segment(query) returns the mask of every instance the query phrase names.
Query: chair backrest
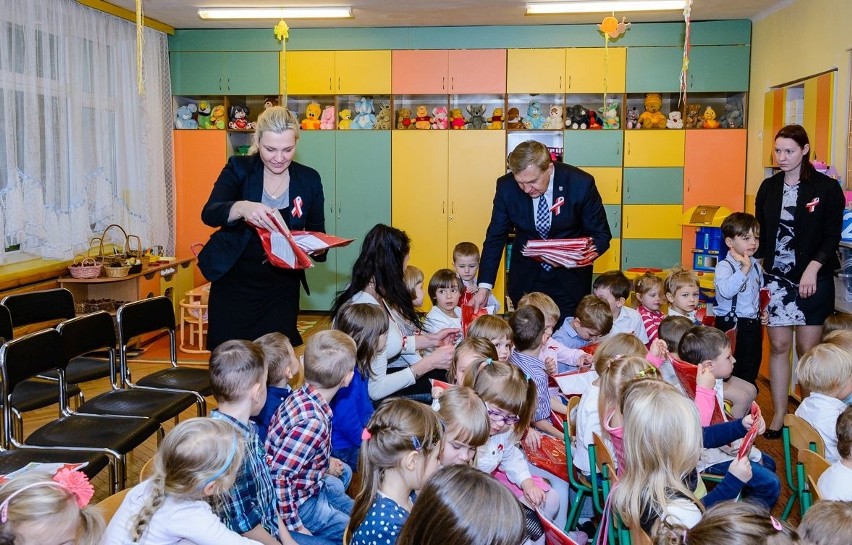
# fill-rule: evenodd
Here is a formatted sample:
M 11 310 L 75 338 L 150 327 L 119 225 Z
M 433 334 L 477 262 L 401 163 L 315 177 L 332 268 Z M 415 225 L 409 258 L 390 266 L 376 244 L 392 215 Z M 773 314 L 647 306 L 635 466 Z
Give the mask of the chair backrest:
M 4 341 L 13 339 L 13 328 L 11 314 L 7 307 L 1 304 L 0 305 L 0 338 Z
M 568 399 L 567 410 L 567 420 L 569 424 L 570 435 L 572 438 L 576 436 L 576 407 L 579 405 L 581 398 L 580 396 L 575 396 Z
M 603 440 L 601 436 L 596 433 L 593 433 L 593 443 L 595 447 L 596 457 L 596 469 L 599 473 L 603 473 L 602 469 L 603 465 L 607 465 L 609 470 L 609 479 L 614 485 L 618 480 L 616 469 L 616 464 L 613 456 L 609 448 Z
M 825 445 L 822 437 L 817 430 L 812 427 L 808 422 L 794 414 L 786 414 L 783 424 L 789 428 L 790 443 L 798 450 L 812 450 L 810 445 L 814 445 L 817 453 L 821 456 L 825 456 Z
M 21 382 L 36 375 L 55 369 L 65 369 L 68 360 L 64 356 L 61 337 L 58 331 L 54 329 L 46 329 L 8 341 L 0 347 L 0 367 L 2 367 L 3 389 L 6 397 Z
M 81 316 L 64 321 L 56 327 L 61 335 L 65 357 L 69 360 L 92 351 L 106 349 L 114 351 L 116 343 L 115 326 L 112 318 L 106 311 L 99 311 L 94 313 Z
M 107 497 L 97 504 L 104 518 L 104 520 L 108 525 L 111 520 L 123 502 L 130 488 L 127 488 Z
M 48 322 L 56 322 L 75 317 L 75 309 L 73 297 L 70 291 L 64 288 L 57 288 L 48 290 L 34 291 L 9 295 L 2 300 L 2 304 L 8 308 L 11 315 L 14 328 Z
M 160 296 L 127 303 L 121 306 L 117 312 L 117 318 L 119 334 L 119 344 L 124 347 L 134 338 L 144 334 L 167 330 L 173 336 L 176 326 L 174 308 L 170 299 L 164 296 Z
M 799 449 L 798 454 L 798 460 L 804 467 L 806 476 L 809 482 L 811 495 L 814 501 L 819 500 L 820 496 L 816 484 L 823 472 L 829 468 L 831 464 L 822 456 L 808 449 Z

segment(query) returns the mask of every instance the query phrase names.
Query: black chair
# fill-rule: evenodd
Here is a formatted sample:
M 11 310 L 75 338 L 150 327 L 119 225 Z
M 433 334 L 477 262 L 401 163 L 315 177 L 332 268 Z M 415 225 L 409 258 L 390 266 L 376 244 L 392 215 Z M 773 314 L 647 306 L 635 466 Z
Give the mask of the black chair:
M 199 417 L 204 415 L 204 408 L 193 393 L 180 390 L 166 390 L 136 386 L 121 390 L 113 385 L 113 389 L 88 400 L 76 409 L 77 414 L 91 414 L 133 416 L 142 416 L 152 418 L 161 423 L 176 417 L 183 411 L 195 404 Z M 62 338 L 65 356 L 69 361 L 79 355 L 96 350 L 106 350 L 111 368 L 111 375 L 115 375 L 116 360 L 114 347 L 116 343 L 114 323 L 112 317 L 104 310 L 64 321 L 57 328 Z
M 111 490 L 115 479 L 114 470 L 107 455 L 97 451 L 34 447 L 27 447 L 11 450 L 0 449 L 0 475 L 5 475 L 24 468 L 31 464 L 70 464 L 74 465 L 85 464 L 80 470 L 92 479 L 106 467 L 110 467 L 110 478 Z
M 0 349 L 0 370 L 3 374 L 0 389 L 3 398 L 4 446 L 10 445 L 14 448 L 41 447 L 53 447 L 99 451 L 109 457 L 114 468 L 112 488 L 118 490 L 124 487 L 126 475 L 126 455 L 153 435 L 157 434 L 158 442 L 162 435 L 162 428 L 155 419 L 139 417 L 109 416 L 71 413 L 68 403 L 64 373 L 68 361 L 64 356 L 61 334 L 55 329 L 46 329 L 6 342 Z M 59 378 L 57 385 L 63 416 L 36 429 L 24 441 L 20 441 L 11 433 L 12 413 L 10 406 L 10 392 L 25 380 L 50 370 L 57 370 Z
M 153 372 L 136 382 L 135 386 L 171 390 L 179 390 L 194 393 L 206 414 L 206 401 L 203 397 L 212 394 L 208 369 L 197 369 L 177 366 L 176 328 L 174 308 L 170 299 L 160 296 L 124 304 L 118 309 L 117 316 L 119 335 L 120 372 L 126 386 L 133 387 L 128 359 L 129 344 L 142 335 L 157 333 L 164 331 L 168 333 L 170 345 L 170 356 L 171 368 Z

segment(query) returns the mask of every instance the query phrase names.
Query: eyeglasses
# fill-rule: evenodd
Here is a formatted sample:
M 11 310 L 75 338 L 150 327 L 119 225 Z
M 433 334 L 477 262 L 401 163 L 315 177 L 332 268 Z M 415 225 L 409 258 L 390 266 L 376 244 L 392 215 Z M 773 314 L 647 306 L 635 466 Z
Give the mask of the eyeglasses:
M 658 373 L 657 368 L 650 366 L 638 372 L 635 375 L 636 378 L 641 378 L 656 377 Z
M 517 415 L 509 414 L 499 410 L 488 408 L 487 411 L 489 418 L 495 423 L 507 425 L 514 425 L 518 423 L 520 419 Z

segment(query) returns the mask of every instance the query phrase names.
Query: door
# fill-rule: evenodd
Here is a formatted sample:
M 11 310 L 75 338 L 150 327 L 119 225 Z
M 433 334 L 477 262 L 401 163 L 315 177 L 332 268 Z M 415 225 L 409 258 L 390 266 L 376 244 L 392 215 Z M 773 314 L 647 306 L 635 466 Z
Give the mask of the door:
M 195 95 L 215 95 L 224 93 L 224 58 L 227 53 L 217 52 L 171 52 L 170 57 L 173 94 L 182 96 Z
M 394 94 L 448 94 L 449 85 L 448 76 L 448 50 L 395 50 L 391 52 L 392 66 L 392 89 Z
M 684 190 L 683 205 L 684 209 L 699 205 L 722 205 L 734 211 L 742 210 L 744 205 L 746 150 L 746 129 L 719 129 L 717 130 L 704 130 L 686 131 L 686 145 L 684 173 Z
M 565 93 L 564 75 L 565 57 L 565 49 L 561 48 L 553 49 L 510 49 L 507 53 L 507 93 L 535 94 L 540 93 Z
M 618 205 L 622 204 L 622 169 L 614 167 L 587 167 L 583 166 L 582 169 L 592 175 L 595 179 L 596 186 L 601 196 L 603 204 Z
M 624 132 L 625 144 L 624 167 L 669 167 L 682 166 L 684 162 L 684 134 L 688 131 L 664 130 L 633 130 Z
M 472 94 L 485 93 L 506 94 L 506 49 L 494 49 L 492 50 L 450 50 L 448 59 L 450 83 L 449 94 Z
M 624 144 L 624 131 L 618 130 L 565 130 L 564 135 L 564 161 L 573 165 L 622 167 L 622 152 Z
M 681 204 L 683 200 L 683 188 L 684 170 L 680 167 L 669 167 L 665 168 L 624 168 L 624 204 Z
M 693 92 L 748 92 L 749 82 L 750 47 L 745 44 L 735 46 L 695 46 L 690 49 L 690 57 L 688 79 L 688 91 Z
M 682 65 L 683 47 L 631 47 L 627 53 L 626 84 L 626 93 L 645 93 L 650 92 L 663 93 L 667 92 L 674 93 L 680 92 L 680 76 Z
M 293 95 L 334 94 L 333 82 L 335 69 L 334 51 L 286 51 L 286 69 L 281 71 L 282 76 L 286 77 L 286 94 Z
M 223 55 L 225 62 L 225 94 L 240 95 L 277 95 L 279 91 L 279 52 L 230 52 Z
M 681 226 L 682 210 L 680 205 L 624 205 L 622 211 L 623 217 L 622 238 L 627 239 L 643 238 L 647 239 L 658 238 L 662 239 L 675 238 L 680 242 L 681 234 Z
M 386 50 L 378 50 L 376 51 L 338 51 L 334 53 L 335 79 L 334 84 L 337 94 L 387 95 L 391 94 L 391 52 Z
M 622 270 L 640 267 L 649 267 L 667 269 L 680 264 L 680 247 L 681 241 L 677 239 L 622 239 L 621 258 Z M 686 267 L 691 269 L 691 263 L 686 263 Z
M 598 274 L 613 270 L 621 270 L 621 239 L 612 238 L 610 242 L 610 246 L 608 250 L 594 262 L 593 269 L 593 273 Z
M 620 47 L 611 47 L 607 48 L 566 48 L 566 61 L 567 93 L 624 93 L 625 87 L 626 55 L 626 48 Z

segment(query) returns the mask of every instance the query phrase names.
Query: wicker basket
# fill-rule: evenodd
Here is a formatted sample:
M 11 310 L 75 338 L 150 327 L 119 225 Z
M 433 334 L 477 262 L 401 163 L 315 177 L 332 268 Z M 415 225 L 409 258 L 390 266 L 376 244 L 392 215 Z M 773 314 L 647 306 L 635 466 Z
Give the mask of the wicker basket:
M 90 244 L 98 244 L 99 250 L 99 257 L 103 262 L 105 266 L 115 263 L 120 263 L 123 265 L 128 257 L 132 257 L 141 258 L 143 253 L 141 245 L 141 239 L 135 235 L 128 235 L 126 231 L 118 224 L 112 224 L 107 226 L 102 235 L 93 239 Z M 105 254 L 104 244 L 107 240 L 107 233 L 113 228 L 117 228 L 121 233 L 125 240 L 121 253 L 109 254 Z M 136 249 L 131 248 L 134 239 L 136 244 Z
M 72 265 L 68 267 L 70 273 L 73 278 L 82 279 L 91 279 L 100 276 L 102 268 L 102 264 L 97 262 L 95 259 L 88 257 L 77 263 L 72 263 Z
M 124 277 L 128 275 L 131 267 L 130 265 L 116 266 L 111 265 L 103 267 L 106 276 L 112 278 L 119 278 Z

